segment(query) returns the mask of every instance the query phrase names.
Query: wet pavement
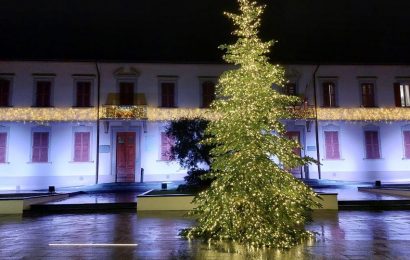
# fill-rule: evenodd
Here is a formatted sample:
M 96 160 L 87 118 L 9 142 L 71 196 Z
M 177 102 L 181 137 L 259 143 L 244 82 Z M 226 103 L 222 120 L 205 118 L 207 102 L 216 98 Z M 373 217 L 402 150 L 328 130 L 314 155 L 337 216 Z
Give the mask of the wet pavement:
M 69 187 L 56 189 L 58 192 L 67 193 L 79 193 L 64 200 L 47 203 L 48 204 L 94 204 L 117 203 L 137 202 L 137 196 L 152 189 L 161 189 L 162 182 L 146 182 L 144 183 L 111 183 L 94 185 L 79 187 Z M 178 181 L 167 183 L 167 189 L 175 189 L 184 182 Z
M 142 183 L 109 183 L 86 186 L 56 188 L 57 193 L 67 193 L 75 195 L 64 200 L 47 203 L 52 205 L 81 204 L 93 204 L 116 203 L 123 203 L 136 202 L 137 196 L 151 189 L 161 189 L 161 182 L 146 182 Z M 399 196 L 393 196 L 373 193 L 358 190 L 358 187 L 372 187 L 372 183 L 362 183 L 335 181 L 322 180 L 308 180 L 316 192 L 331 193 L 338 193 L 338 201 L 354 201 L 359 200 L 363 201 L 376 200 L 409 200 L 409 197 Z M 168 183 L 168 189 L 174 189 L 184 182 L 181 181 Z M 11 193 L 4 191 L 0 191 L 0 196 L 5 193 Z M 27 193 L 32 191 L 20 191 L 20 193 Z M 35 192 L 43 192 L 45 191 L 33 191 Z
M 306 243 L 284 252 L 270 249 L 254 250 L 237 245 L 224 243 L 209 244 L 196 240 L 188 241 L 178 236 L 179 230 L 192 226 L 195 222 L 192 218 L 186 217 L 180 212 L 130 213 L 96 214 L 66 214 L 39 216 L 11 217 L 0 216 L 0 259 L 293 259 L 410 259 L 410 211 L 319 211 L 314 213 L 314 222 L 308 225 L 307 229 L 317 232 L 317 240 Z

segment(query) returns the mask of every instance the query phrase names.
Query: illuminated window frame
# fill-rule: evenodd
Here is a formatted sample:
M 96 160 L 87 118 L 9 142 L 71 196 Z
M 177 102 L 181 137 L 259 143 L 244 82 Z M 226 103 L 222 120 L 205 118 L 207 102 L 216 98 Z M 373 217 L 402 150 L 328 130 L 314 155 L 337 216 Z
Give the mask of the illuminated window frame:
M 6 107 L 12 107 L 14 103 L 13 102 L 14 83 L 14 74 L 12 73 L 0 73 L 0 78 L 5 80 L 9 81 L 9 89 L 8 98 L 8 102 L 7 100 L 8 106 Z
M 410 106 L 410 76 L 397 76 L 393 85 L 394 99 L 394 104 L 396 107 L 409 108 Z M 402 100 L 401 96 L 402 89 L 404 93 L 404 96 Z
M 408 154 L 407 155 L 406 157 L 406 146 L 405 133 L 406 132 L 410 133 L 410 124 L 408 125 L 406 125 L 402 127 L 402 137 L 403 153 L 403 159 L 408 160 L 410 159 L 410 154 Z M 409 148 L 409 151 L 407 151 L 409 153 L 410 153 L 410 148 L 410 147 L 407 147 L 408 150 Z
M 357 77 L 358 81 L 359 94 L 360 100 L 360 107 L 365 107 L 371 108 L 378 107 L 378 95 L 376 81 L 377 83 L 377 77 L 367 77 L 359 76 L 361 77 Z M 363 94 L 362 88 L 363 84 L 372 84 L 373 86 L 373 100 L 374 106 L 366 106 L 364 105 Z
M 70 163 L 93 163 L 94 161 L 92 160 L 93 150 L 94 145 L 93 144 L 93 127 L 91 126 L 85 126 L 81 125 L 79 126 L 74 126 L 72 129 L 72 142 L 71 148 L 72 146 L 71 159 Z M 89 159 L 88 161 L 76 161 L 75 158 L 75 134 L 79 132 L 88 132 L 90 136 L 89 147 L 88 155 Z
M 364 157 L 362 157 L 366 160 L 376 160 L 383 159 L 382 156 L 382 147 L 381 140 L 380 129 L 378 126 L 374 125 L 367 125 L 363 127 L 363 139 Z M 369 157 L 369 154 L 367 153 L 366 140 L 366 132 L 369 132 L 367 131 L 377 132 L 377 137 L 378 143 L 377 150 L 378 148 L 379 157 Z
M 122 105 L 121 102 L 121 91 L 120 87 L 121 83 L 132 83 L 133 85 L 133 94 L 134 96 L 132 100 L 132 106 L 134 103 L 134 98 L 137 93 L 138 89 L 138 85 L 139 73 L 138 71 L 131 67 L 129 71 L 128 72 L 123 68 L 121 68 L 114 72 L 114 76 L 116 81 L 115 90 L 115 91 L 118 95 L 118 105 L 121 106 L 128 106 L 126 105 Z
M 343 160 L 342 153 L 342 144 L 341 140 L 342 140 L 340 128 L 339 126 L 333 124 L 329 124 L 322 127 L 322 135 L 324 156 L 323 160 L 332 160 L 334 161 Z M 339 158 L 327 158 L 326 147 L 326 137 L 325 132 L 337 132 L 338 142 L 338 148 Z
M 318 77 L 318 79 L 319 85 L 317 89 L 319 94 L 319 98 L 321 106 L 325 108 L 335 108 L 339 107 L 340 103 L 339 98 L 339 94 L 338 77 L 328 76 L 324 77 L 320 76 L 322 77 Z M 334 87 L 334 96 L 335 96 L 334 100 L 334 104 L 332 104 L 329 102 L 330 104 L 325 106 L 324 91 L 324 84 L 327 83 L 333 83 Z
M 39 107 L 41 108 L 43 106 L 38 106 L 37 101 L 37 82 L 42 81 L 49 81 L 50 83 L 49 104 L 50 105 L 45 107 L 53 107 L 54 105 L 54 103 L 55 81 L 56 74 L 33 74 L 33 97 L 32 106 L 35 107 Z
M 95 79 L 95 75 L 75 74 L 73 76 L 72 74 L 73 80 L 73 101 L 72 106 L 76 108 L 82 108 L 82 106 L 77 106 L 77 83 L 80 82 L 89 82 L 90 84 L 90 99 L 89 101 L 90 103 L 88 107 L 94 107 L 95 105 L 95 99 L 94 95 L 95 91 L 95 85 L 94 83 Z
M 167 76 L 159 75 L 158 77 L 157 75 L 158 81 L 158 107 L 163 108 L 178 108 L 178 83 L 178 76 Z M 173 96 L 174 100 L 173 101 L 174 103 L 172 107 L 170 106 L 163 106 L 162 101 L 162 84 L 165 83 L 173 83 L 174 85 L 174 94 L 173 92 L 174 98 Z
M 51 129 L 50 127 L 42 126 L 36 126 L 38 127 L 33 127 L 31 130 L 31 136 L 30 149 L 30 153 L 29 162 L 31 163 L 40 164 L 44 164 L 51 163 L 51 140 L 52 138 L 51 133 Z M 34 133 L 38 133 L 39 132 L 44 132 L 48 133 L 48 140 L 47 161 L 33 161 L 33 155 L 34 137 Z
M 4 155 L 5 159 L 4 162 L 0 162 L 0 166 L 2 164 L 7 164 L 9 163 L 8 158 L 9 149 L 10 137 L 10 128 L 6 126 L 1 126 L 0 124 L 0 133 L 4 133 L 6 136 L 5 150 Z

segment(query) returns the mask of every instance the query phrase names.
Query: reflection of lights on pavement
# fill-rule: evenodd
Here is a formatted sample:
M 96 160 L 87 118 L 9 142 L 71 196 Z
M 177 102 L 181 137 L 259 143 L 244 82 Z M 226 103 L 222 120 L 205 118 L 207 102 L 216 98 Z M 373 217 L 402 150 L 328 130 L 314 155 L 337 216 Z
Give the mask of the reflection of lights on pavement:
M 99 244 L 87 243 L 89 244 L 68 243 L 57 244 L 53 243 L 54 244 L 49 244 L 49 246 L 64 247 L 134 247 L 139 245 L 137 244 Z

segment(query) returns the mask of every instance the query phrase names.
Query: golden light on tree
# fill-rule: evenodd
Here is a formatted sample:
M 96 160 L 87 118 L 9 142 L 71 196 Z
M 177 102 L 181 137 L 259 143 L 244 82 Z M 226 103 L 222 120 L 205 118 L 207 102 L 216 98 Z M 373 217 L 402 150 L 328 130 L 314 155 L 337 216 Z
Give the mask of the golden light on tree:
M 255 246 L 265 246 L 281 248 L 289 248 L 303 240 L 311 238 L 312 234 L 304 229 L 309 209 L 317 205 L 314 191 L 292 176 L 283 166 L 288 169 L 311 162 L 310 158 L 301 158 L 292 151 L 297 147 L 297 143 L 284 137 L 285 129 L 281 121 L 287 118 L 292 118 L 292 111 L 286 108 L 298 101 L 296 97 L 283 95 L 272 89 L 272 84 L 284 85 L 284 72 L 281 66 L 269 64 L 267 55 L 273 42 L 262 42 L 258 36 L 262 7 L 248 0 L 239 0 L 240 14 L 226 13 L 232 19 L 237 29 L 232 33 L 239 38 L 234 44 L 223 46 L 226 51 L 224 58 L 226 62 L 237 65 L 237 69 L 224 72 L 219 80 L 216 91 L 217 99 L 211 106 L 211 112 L 219 116 L 209 124 L 207 131 L 211 137 L 206 142 L 217 146 L 211 152 L 212 158 L 212 170 L 209 176 L 215 178 L 210 188 L 198 195 L 194 201 L 198 205 L 191 213 L 197 216 L 198 225 L 183 232 L 186 237 L 200 237 L 212 240 L 231 240 Z

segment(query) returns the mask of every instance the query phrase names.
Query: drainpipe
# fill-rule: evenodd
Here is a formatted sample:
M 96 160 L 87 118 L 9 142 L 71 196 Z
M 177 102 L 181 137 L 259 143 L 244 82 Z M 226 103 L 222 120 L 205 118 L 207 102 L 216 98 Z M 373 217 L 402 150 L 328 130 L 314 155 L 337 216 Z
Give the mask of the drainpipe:
M 318 177 L 320 180 L 321 178 L 321 165 L 320 160 L 319 141 L 319 136 L 318 121 L 317 110 L 318 106 L 317 97 L 316 75 L 317 72 L 320 66 L 319 63 L 316 67 L 316 68 L 313 73 L 313 85 L 314 97 L 315 117 L 315 133 L 317 157 Z
M 99 162 L 100 136 L 100 72 L 98 64 L 98 61 L 95 61 L 96 70 L 97 74 L 97 129 L 96 152 L 96 173 L 95 184 L 98 184 L 99 178 Z

